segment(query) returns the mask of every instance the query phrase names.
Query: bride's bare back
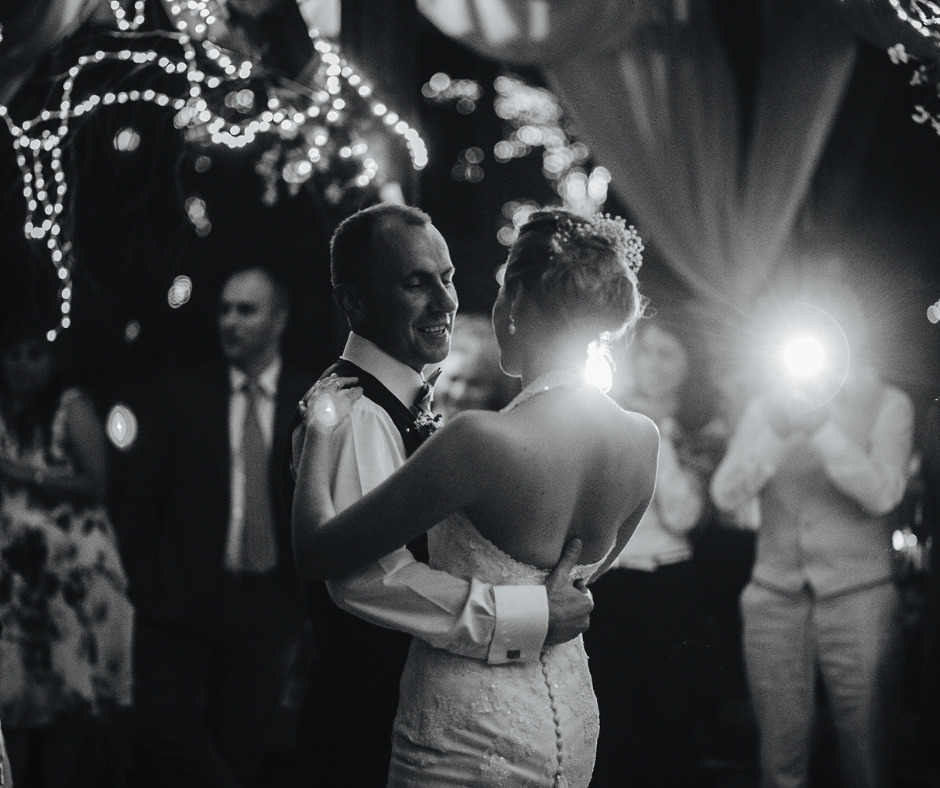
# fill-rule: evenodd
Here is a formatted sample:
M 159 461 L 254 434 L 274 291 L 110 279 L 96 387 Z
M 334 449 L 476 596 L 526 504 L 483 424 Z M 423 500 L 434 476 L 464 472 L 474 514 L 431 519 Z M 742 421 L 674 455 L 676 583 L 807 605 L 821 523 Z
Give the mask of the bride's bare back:
M 654 486 L 658 437 L 654 424 L 640 414 L 626 412 L 595 389 L 580 386 L 555 388 L 532 397 L 506 413 L 476 413 L 463 415 L 481 435 L 481 440 L 469 442 L 465 451 L 483 453 L 480 457 L 467 455 L 461 465 L 466 469 L 482 469 L 485 474 L 475 500 L 467 506 L 465 511 L 484 536 L 517 560 L 545 569 L 556 565 L 566 541 L 577 535 L 584 543 L 580 561 L 588 564 L 606 556 L 614 540 L 625 543 L 649 502 Z M 445 429 L 438 437 L 447 441 L 449 437 Z

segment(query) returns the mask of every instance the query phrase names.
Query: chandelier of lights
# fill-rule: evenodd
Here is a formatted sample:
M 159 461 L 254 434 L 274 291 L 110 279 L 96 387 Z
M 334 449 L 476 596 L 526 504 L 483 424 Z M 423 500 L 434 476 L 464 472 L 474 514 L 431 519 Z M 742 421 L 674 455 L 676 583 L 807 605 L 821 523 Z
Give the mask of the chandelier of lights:
M 151 48 L 101 49 L 78 58 L 61 83 L 57 108 L 44 108 L 38 116 L 16 123 L 6 106 L 0 104 L 0 113 L 11 134 L 27 211 L 23 230 L 28 239 L 44 245 L 58 277 L 59 322 L 46 333 L 50 342 L 71 324 L 74 256 L 72 244 L 63 230 L 62 219 L 68 184 L 63 165 L 63 147 L 72 128 L 72 121 L 102 106 L 140 102 L 173 109 L 175 126 L 189 143 L 239 149 L 250 145 L 262 134 L 298 141 L 281 175 L 288 184 L 299 184 L 337 158 L 355 166 L 344 168 L 348 181 L 336 188 L 354 185 L 363 188 L 378 175 L 378 163 L 368 156 L 368 145 L 360 138 L 348 143 L 352 97 L 365 104 L 371 116 L 404 142 L 416 170 L 427 164 L 427 148 L 417 131 L 374 96 L 371 86 L 332 44 L 310 31 L 319 62 L 312 89 L 299 85 L 279 89 L 255 63 L 226 50 L 210 38 L 225 10 L 214 0 L 174 0 L 166 5 L 176 31 L 140 31 L 145 19 L 146 0 L 135 0 L 130 18 L 119 0 L 108 0 L 118 31 L 115 41 L 141 43 L 144 35 L 157 36 L 182 51 L 173 57 Z M 76 86 L 85 73 L 104 64 L 126 64 L 130 70 L 157 69 L 173 80 L 183 80 L 179 89 L 167 87 L 81 93 Z M 267 94 L 262 102 L 256 100 L 259 90 Z

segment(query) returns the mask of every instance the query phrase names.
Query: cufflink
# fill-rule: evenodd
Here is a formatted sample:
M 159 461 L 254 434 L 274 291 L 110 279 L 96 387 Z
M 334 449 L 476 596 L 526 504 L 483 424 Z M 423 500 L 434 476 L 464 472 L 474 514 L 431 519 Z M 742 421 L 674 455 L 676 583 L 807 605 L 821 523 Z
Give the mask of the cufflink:
M 507 650 L 506 655 L 507 660 L 516 660 L 520 659 L 521 655 L 521 650 L 517 649 L 510 649 L 512 650 Z

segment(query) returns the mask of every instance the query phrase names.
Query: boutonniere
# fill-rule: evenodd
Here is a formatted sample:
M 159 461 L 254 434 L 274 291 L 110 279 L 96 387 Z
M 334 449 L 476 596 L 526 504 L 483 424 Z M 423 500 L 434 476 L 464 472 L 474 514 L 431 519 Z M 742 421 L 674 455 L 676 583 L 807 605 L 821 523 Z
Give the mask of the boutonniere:
M 434 414 L 428 411 L 422 411 L 415 417 L 414 429 L 420 433 L 424 438 L 428 437 L 441 427 L 443 418 L 440 414 Z

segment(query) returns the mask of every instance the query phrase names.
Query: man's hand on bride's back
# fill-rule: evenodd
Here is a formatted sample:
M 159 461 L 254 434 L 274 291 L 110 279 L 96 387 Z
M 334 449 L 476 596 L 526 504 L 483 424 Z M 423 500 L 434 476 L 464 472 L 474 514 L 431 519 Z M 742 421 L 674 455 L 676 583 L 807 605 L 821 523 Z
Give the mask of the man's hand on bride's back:
M 571 573 L 578 561 L 582 548 L 581 539 L 573 538 L 567 543 L 559 561 L 546 580 L 546 587 L 548 596 L 549 616 L 548 629 L 545 641 L 545 645 L 555 645 L 566 642 L 588 629 L 590 616 L 594 605 L 592 597 L 583 584 L 576 585 L 571 579 Z

